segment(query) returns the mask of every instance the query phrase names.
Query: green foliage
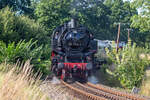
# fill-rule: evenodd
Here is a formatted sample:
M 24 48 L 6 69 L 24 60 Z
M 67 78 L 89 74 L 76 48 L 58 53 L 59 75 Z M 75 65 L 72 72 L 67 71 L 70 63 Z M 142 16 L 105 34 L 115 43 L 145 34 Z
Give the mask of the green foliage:
M 90 29 L 93 34 L 94 32 L 95 37 L 96 37 L 103 40 L 104 39 L 110 39 L 112 34 L 110 34 L 110 20 L 108 16 L 110 12 L 110 9 L 103 4 L 102 2 L 97 0 L 92 2 L 91 0 L 88 0 L 81 3 L 84 4 L 80 6 L 82 7 L 78 7 L 81 9 L 78 10 L 77 8 L 77 12 L 79 12 L 79 17 L 82 23 Z M 88 7 L 88 5 L 91 5 L 91 7 Z
M 150 45 L 149 43 L 150 39 L 150 33 L 149 35 L 150 31 L 150 4 L 149 0 L 140 0 L 136 1 L 138 0 L 133 0 L 133 2 L 131 4 L 132 8 L 134 8 L 138 9 L 139 13 L 137 14 L 135 14 L 130 18 L 132 22 L 131 25 L 132 28 L 136 28 L 136 30 L 140 30 L 140 33 L 139 31 L 135 31 L 133 35 L 131 36 L 135 37 L 131 39 L 134 39 L 139 46 L 145 46 L 145 43 Z
M 132 6 L 136 8 L 139 8 L 140 9 L 140 13 L 135 15 L 131 18 L 132 22 L 132 25 L 130 26 L 137 28 L 141 29 L 139 30 L 143 32 L 148 32 L 146 31 L 150 32 L 149 29 L 150 31 L 150 1 L 148 0 L 139 0 L 137 3 L 137 0 L 133 0 Z
M 13 9 L 13 11 L 17 11 L 25 13 L 31 13 L 32 12 L 32 8 L 31 10 L 29 6 L 31 6 L 31 0 L 0 0 L 0 9 L 7 7 L 7 6 Z
M 37 40 L 38 40 L 38 44 L 43 44 L 44 42 L 44 44 L 49 42 L 49 40 L 47 36 L 47 33 L 41 25 L 33 20 L 32 20 L 25 16 L 18 16 L 14 13 L 16 12 L 11 12 L 11 11 L 7 6 L 7 8 L 0 10 L 0 40 L 1 40 L 7 44 L 10 42 L 16 42 L 16 43 L 20 41 L 21 39 L 24 40 L 29 41 L 32 37 L 34 41 Z
M 67 21 L 73 16 L 79 17 L 78 18 L 81 24 L 82 24 L 89 28 L 94 34 L 95 37 L 96 35 L 96 38 L 104 40 L 105 39 L 115 40 L 117 35 L 117 26 L 113 24 L 118 22 L 125 23 L 125 25 L 121 25 L 121 29 L 120 40 L 125 41 L 127 41 L 127 28 L 130 28 L 130 25 L 128 25 L 132 22 L 130 20 L 133 15 L 137 14 L 137 12 L 136 8 L 131 7 L 130 3 L 129 1 L 117 0 L 104 0 L 94 0 L 95 1 L 87 0 L 62 0 L 64 1 L 56 0 L 42 0 L 36 4 L 38 5 L 36 6 L 35 7 L 35 17 L 38 22 L 44 25 L 49 32 L 49 35 L 51 35 L 52 31 L 59 25 L 66 21 Z M 139 44 L 137 40 L 140 40 L 141 36 L 139 32 L 137 29 L 136 31 L 132 32 L 131 33 L 131 38 L 136 42 Z M 132 33 L 139 33 L 138 35 L 132 35 Z M 144 37 L 142 42 L 145 42 Z M 148 36 L 144 34 L 143 36 L 147 37 L 145 36 Z
M 113 50 L 108 50 L 108 49 L 106 50 L 107 52 L 108 57 L 112 60 L 113 64 L 114 62 L 116 66 L 116 71 L 115 73 L 118 78 L 120 82 L 123 87 L 130 88 L 130 89 L 134 86 L 135 86 L 139 87 L 141 84 L 144 74 L 146 67 L 150 64 L 148 60 L 146 59 L 142 59 L 140 58 L 140 54 L 148 52 L 147 51 L 147 50 L 143 48 L 136 47 L 136 44 L 131 45 L 131 42 L 129 42 L 127 46 L 124 48 L 122 49 L 124 50 L 119 50 L 117 54 L 116 49 L 116 48 L 111 49 Z
M 4 42 L 0 42 L 0 63 L 4 62 L 11 63 L 15 63 L 19 60 L 20 62 L 24 62 L 28 60 L 29 59 L 31 59 L 31 64 L 33 64 L 35 71 L 36 71 L 40 70 L 43 74 L 47 74 L 49 73 L 50 61 L 48 58 L 44 57 L 45 56 L 43 52 L 43 51 L 48 48 L 46 48 L 41 45 L 42 46 L 37 46 L 37 41 L 33 42 L 32 41 L 31 39 L 29 42 L 22 41 L 18 42 L 15 46 L 15 42 L 9 43 L 7 47 L 6 44 Z M 49 53 L 50 55 L 50 50 Z
M 126 29 L 131 27 L 129 26 L 131 22 L 130 20 L 131 16 L 132 16 L 137 13 L 137 10 L 135 8 L 131 8 L 130 3 L 129 1 L 125 1 L 125 2 L 122 0 L 106 0 L 105 5 L 110 8 L 111 12 L 109 15 L 108 15 L 111 22 L 110 23 L 110 30 L 111 38 L 109 39 L 113 40 L 111 39 L 115 40 L 117 36 L 118 29 L 118 25 L 115 24 L 117 23 L 121 23 L 121 29 L 120 40 L 123 41 L 127 41 L 127 31 Z M 132 33 L 131 34 L 132 36 Z
M 127 0 L 126 1 L 120 0 L 105 0 L 104 4 L 111 10 L 111 13 L 108 15 L 111 22 L 110 23 L 110 31 L 109 35 L 111 40 L 116 40 L 118 28 L 118 26 L 113 23 L 117 23 L 119 22 L 123 23 L 121 25 L 120 40 L 123 41 L 127 41 L 127 30 L 125 29 L 132 27 L 132 29 L 134 30 L 130 31 L 130 37 L 132 40 L 132 41 L 136 42 L 138 46 L 144 46 L 145 43 L 150 41 L 150 37 L 149 32 L 140 32 L 139 29 L 140 27 L 138 26 L 141 26 L 141 28 L 140 30 L 144 29 L 144 27 L 149 27 L 150 25 L 147 24 L 149 23 L 148 21 L 146 22 L 141 20 L 141 22 L 137 16 L 140 17 L 138 14 L 137 8 L 140 8 L 143 3 L 144 2 L 148 0 L 133 0 L 134 2 Z M 144 16 L 142 16 L 144 21 L 145 20 L 148 18 L 144 18 Z M 142 6 L 145 7 L 149 7 L 147 6 Z M 140 12 L 142 11 L 144 10 L 140 10 Z M 149 15 L 148 13 L 147 15 Z
M 70 4 L 71 0 L 42 0 L 37 6 L 35 10 L 35 14 L 37 18 L 38 22 L 42 23 L 43 25 L 47 27 L 47 29 L 51 34 L 54 29 L 55 28 L 59 25 L 63 23 L 68 20 L 70 16 L 69 17 Z
M 100 39 L 108 38 L 110 36 L 111 38 L 111 35 L 109 35 L 109 20 L 108 16 L 109 10 L 103 3 L 102 1 L 97 0 L 93 1 L 89 0 L 62 0 L 64 1 L 56 0 L 44 0 L 40 2 L 39 3 L 37 7 L 36 6 L 35 14 L 38 22 L 42 23 L 43 25 L 47 27 L 47 29 L 49 32 L 49 34 L 51 34 L 53 29 L 57 27 L 59 25 L 67 21 L 73 16 L 78 17 L 80 24 L 84 24 L 87 27 Z
M 95 1 L 87 0 L 74 0 L 72 7 L 73 10 L 71 10 L 73 14 L 78 16 L 82 24 L 83 24 L 89 28 L 94 34 L 96 37 L 97 38 L 103 40 L 107 39 L 114 40 L 116 39 L 118 29 L 117 25 L 114 25 L 114 23 L 120 23 L 118 22 L 125 23 L 123 26 L 121 23 L 121 29 L 120 40 L 125 41 L 127 40 L 127 30 L 124 30 L 130 27 L 129 26 L 130 22 L 131 24 L 130 17 L 137 13 L 137 11 L 136 9 L 131 7 L 129 1 L 123 2 L 123 0 L 93 0 Z

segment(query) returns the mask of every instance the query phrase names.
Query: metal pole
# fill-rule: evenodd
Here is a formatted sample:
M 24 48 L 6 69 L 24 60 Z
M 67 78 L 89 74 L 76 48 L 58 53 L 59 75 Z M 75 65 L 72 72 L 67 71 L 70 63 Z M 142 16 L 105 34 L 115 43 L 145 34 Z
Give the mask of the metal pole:
M 127 29 L 128 31 L 128 42 L 130 39 L 130 30 L 133 30 L 131 29 Z
M 128 28 L 128 42 L 130 38 L 130 36 L 129 38 L 130 34 L 130 30 Z
M 116 50 L 118 53 L 119 44 L 120 32 L 120 24 L 122 23 L 119 23 L 118 27 L 118 31 L 117 40 L 117 45 Z

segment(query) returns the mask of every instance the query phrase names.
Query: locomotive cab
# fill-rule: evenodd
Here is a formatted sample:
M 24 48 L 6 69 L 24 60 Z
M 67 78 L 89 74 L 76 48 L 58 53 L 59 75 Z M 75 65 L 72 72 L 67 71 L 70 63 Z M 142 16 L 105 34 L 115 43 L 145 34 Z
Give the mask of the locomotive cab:
M 51 41 L 52 45 L 52 49 L 51 58 L 52 64 L 51 69 L 53 73 L 54 73 L 62 79 L 75 78 L 73 77 L 81 78 L 86 80 L 87 78 L 90 74 L 92 69 L 93 69 L 95 62 L 94 54 L 97 52 L 97 41 L 94 40 L 93 35 L 88 29 L 82 26 L 78 26 L 77 21 L 74 19 L 70 20 L 72 21 L 63 24 L 55 29 L 52 35 L 52 39 Z

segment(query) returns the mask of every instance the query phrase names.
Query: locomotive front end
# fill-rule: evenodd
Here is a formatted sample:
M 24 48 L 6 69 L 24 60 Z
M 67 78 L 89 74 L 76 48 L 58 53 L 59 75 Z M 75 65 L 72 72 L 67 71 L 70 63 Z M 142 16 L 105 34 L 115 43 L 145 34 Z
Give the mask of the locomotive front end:
M 86 80 L 88 76 L 90 76 L 92 70 L 94 65 L 94 55 L 97 51 L 97 43 L 93 38 L 93 34 L 87 30 L 88 29 L 82 26 L 78 26 L 76 21 L 73 18 L 71 21 L 64 24 L 55 29 L 52 36 L 52 52 L 51 57 L 52 63 L 52 67 L 51 69 L 53 73 L 58 76 L 63 80 L 75 78 L 81 78 L 85 80 Z

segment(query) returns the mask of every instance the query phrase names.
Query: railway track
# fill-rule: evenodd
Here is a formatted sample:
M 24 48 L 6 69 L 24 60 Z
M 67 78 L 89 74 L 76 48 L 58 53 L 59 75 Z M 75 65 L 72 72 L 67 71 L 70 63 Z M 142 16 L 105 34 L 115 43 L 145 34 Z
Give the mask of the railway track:
M 78 97 L 80 94 L 80 98 L 82 95 L 82 99 L 85 100 L 89 99 L 90 100 L 149 100 L 145 98 L 138 95 L 132 94 L 127 93 L 118 91 L 108 87 L 101 85 L 98 86 L 90 83 L 80 84 L 82 83 L 77 82 L 70 84 L 67 83 L 63 81 L 61 81 L 62 83 L 63 84 L 74 92 L 75 95 L 76 93 Z

